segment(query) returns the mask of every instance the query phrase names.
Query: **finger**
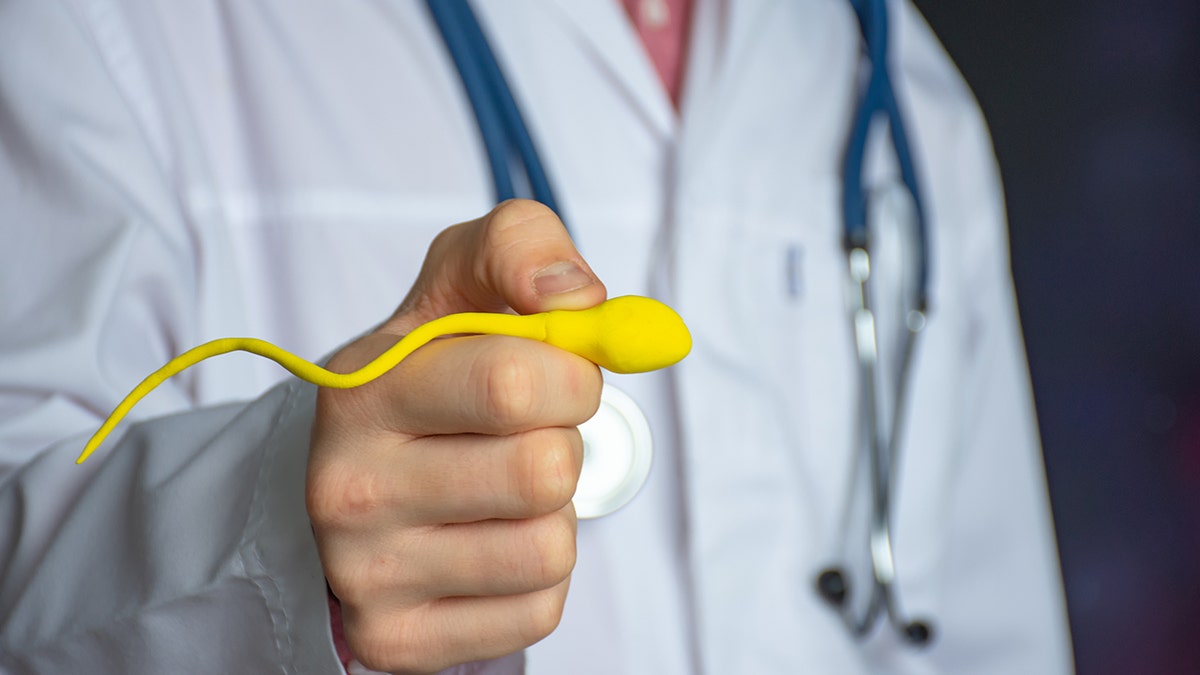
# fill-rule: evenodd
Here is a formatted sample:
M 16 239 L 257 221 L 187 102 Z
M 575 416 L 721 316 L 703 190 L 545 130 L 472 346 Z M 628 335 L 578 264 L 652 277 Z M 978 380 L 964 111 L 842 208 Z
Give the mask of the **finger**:
M 347 607 L 344 619 L 348 643 L 356 658 L 368 668 L 379 671 L 433 673 L 461 662 L 480 661 L 497 658 L 524 649 L 550 634 L 560 623 L 570 579 L 551 588 L 520 595 L 485 597 L 459 597 L 445 598 L 412 612 L 390 614 L 358 611 Z
M 360 598 L 364 603 L 375 602 L 392 606 L 414 606 L 438 597 L 498 596 L 519 594 L 546 589 L 563 581 L 572 572 L 576 559 L 576 518 L 573 506 L 568 505 L 554 512 L 533 518 L 516 520 L 491 520 L 410 530 L 397 534 L 385 553 L 364 557 L 361 563 L 370 567 L 359 572 L 373 590 L 369 598 Z
M 603 379 L 597 367 L 585 359 L 540 342 L 504 336 L 480 336 L 436 341 L 419 349 L 386 375 L 357 389 L 330 394 L 344 410 L 353 410 L 373 427 L 409 435 L 473 433 L 503 435 L 544 427 L 578 426 L 597 411 Z M 376 334 L 353 347 L 371 352 L 387 345 L 387 337 Z
M 348 526 L 355 524 L 390 531 L 449 523 L 465 523 L 493 519 L 513 519 L 535 517 L 560 510 L 573 498 L 582 466 L 583 442 L 577 428 L 540 429 L 501 437 L 481 435 L 430 436 L 403 443 L 362 443 L 356 453 L 321 458 L 311 471 L 308 495 L 310 517 L 318 528 L 353 531 Z
M 572 572 L 575 563 L 577 521 L 573 506 L 569 504 L 559 510 L 533 518 L 516 520 L 493 520 L 419 528 L 398 529 L 386 536 L 372 536 L 369 540 L 351 536 L 343 538 L 339 546 L 327 549 L 326 576 L 331 588 L 345 604 L 413 609 L 440 597 L 513 595 L 545 589 L 560 583 Z
M 397 312 L 384 328 L 387 333 L 405 334 L 420 324 L 450 313 L 465 311 L 503 311 L 509 308 L 523 314 L 559 309 L 585 309 L 602 302 L 607 291 L 576 249 L 560 220 L 550 209 L 536 202 L 525 200 L 510 200 L 499 205 L 484 217 L 448 228 L 432 242 L 417 282 Z
M 571 502 L 577 486 L 583 460 L 583 441 L 577 427 L 544 428 L 506 436 L 430 436 L 405 444 L 396 473 L 404 485 L 396 494 L 395 503 L 404 505 L 404 524 L 421 526 L 445 523 L 468 523 L 491 519 L 517 519 L 534 517 L 557 511 Z

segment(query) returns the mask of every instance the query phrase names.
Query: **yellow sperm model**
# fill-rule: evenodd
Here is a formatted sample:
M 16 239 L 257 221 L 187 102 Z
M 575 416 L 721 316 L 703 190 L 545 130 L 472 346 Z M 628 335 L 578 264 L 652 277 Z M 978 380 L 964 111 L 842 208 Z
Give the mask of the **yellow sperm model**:
M 317 385 L 334 388 L 351 388 L 370 382 L 387 372 L 420 347 L 439 336 L 458 334 L 484 334 L 505 335 L 538 340 L 579 355 L 615 373 L 645 372 L 673 365 L 686 356 L 691 349 L 691 335 L 679 315 L 663 303 L 641 296 L 622 296 L 585 310 L 559 310 L 523 316 L 489 313 L 463 313 L 448 315 L 419 326 L 378 357 L 358 370 L 348 373 L 334 373 L 263 340 L 252 338 L 223 338 L 200 345 L 176 357 L 146 378 L 125 397 L 86 444 L 76 463 L 84 462 L 137 403 L 168 378 L 205 359 L 234 351 L 245 351 L 269 358 L 300 378 Z

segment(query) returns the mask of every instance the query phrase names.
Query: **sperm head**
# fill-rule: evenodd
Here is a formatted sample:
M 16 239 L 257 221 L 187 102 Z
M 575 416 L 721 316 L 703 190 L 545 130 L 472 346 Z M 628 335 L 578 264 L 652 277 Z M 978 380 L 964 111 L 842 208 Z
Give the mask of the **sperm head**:
M 549 312 L 546 323 L 546 342 L 582 356 L 615 373 L 632 373 L 645 372 L 673 365 L 687 355 L 691 347 L 691 336 L 680 316 L 665 304 L 649 298 L 637 296 L 624 296 L 612 299 L 586 310 Z

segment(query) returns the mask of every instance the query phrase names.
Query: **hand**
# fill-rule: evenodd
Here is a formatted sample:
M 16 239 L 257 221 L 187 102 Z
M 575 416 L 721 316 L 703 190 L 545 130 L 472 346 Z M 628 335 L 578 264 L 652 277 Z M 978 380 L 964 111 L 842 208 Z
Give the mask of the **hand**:
M 493 658 L 520 650 L 548 635 L 559 623 L 575 558 L 576 517 L 571 503 L 582 463 L 582 441 L 576 428 L 598 409 L 602 378 L 597 367 L 583 358 L 535 341 L 495 336 L 442 339 L 422 347 L 384 377 L 354 390 L 320 390 L 308 467 L 307 502 L 327 580 L 342 604 L 347 640 L 356 657 L 370 669 L 399 672 L 431 672 L 464 662 Z M 448 228 L 432 243 L 417 283 L 396 313 L 380 329 L 343 349 L 328 363 L 331 370 L 347 372 L 366 363 L 416 326 L 443 315 L 463 311 L 538 311 L 587 308 L 604 301 L 606 292 L 571 243 L 561 223 L 550 210 L 534 202 L 514 201 L 500 205 L 484 218 Z

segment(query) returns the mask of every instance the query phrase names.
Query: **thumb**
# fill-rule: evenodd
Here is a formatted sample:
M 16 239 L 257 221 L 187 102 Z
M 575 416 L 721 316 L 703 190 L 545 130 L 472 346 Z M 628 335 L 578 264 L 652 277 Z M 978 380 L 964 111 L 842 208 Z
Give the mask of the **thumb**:
M 469 311 L 515 311 L 521 315 L 557 309 L 585 309 L 600 303 L 606 298 L 606 289 L 577 251 L 564 226 L 551 209 L 537 202 L 526 200 L 510 200 L 499 205 L 482 218 L 453 226 L 443 231 L 431 245 L 418 278 L 408 296 L 384 329 L 406 334 L 420 324 L 451 313 Z

